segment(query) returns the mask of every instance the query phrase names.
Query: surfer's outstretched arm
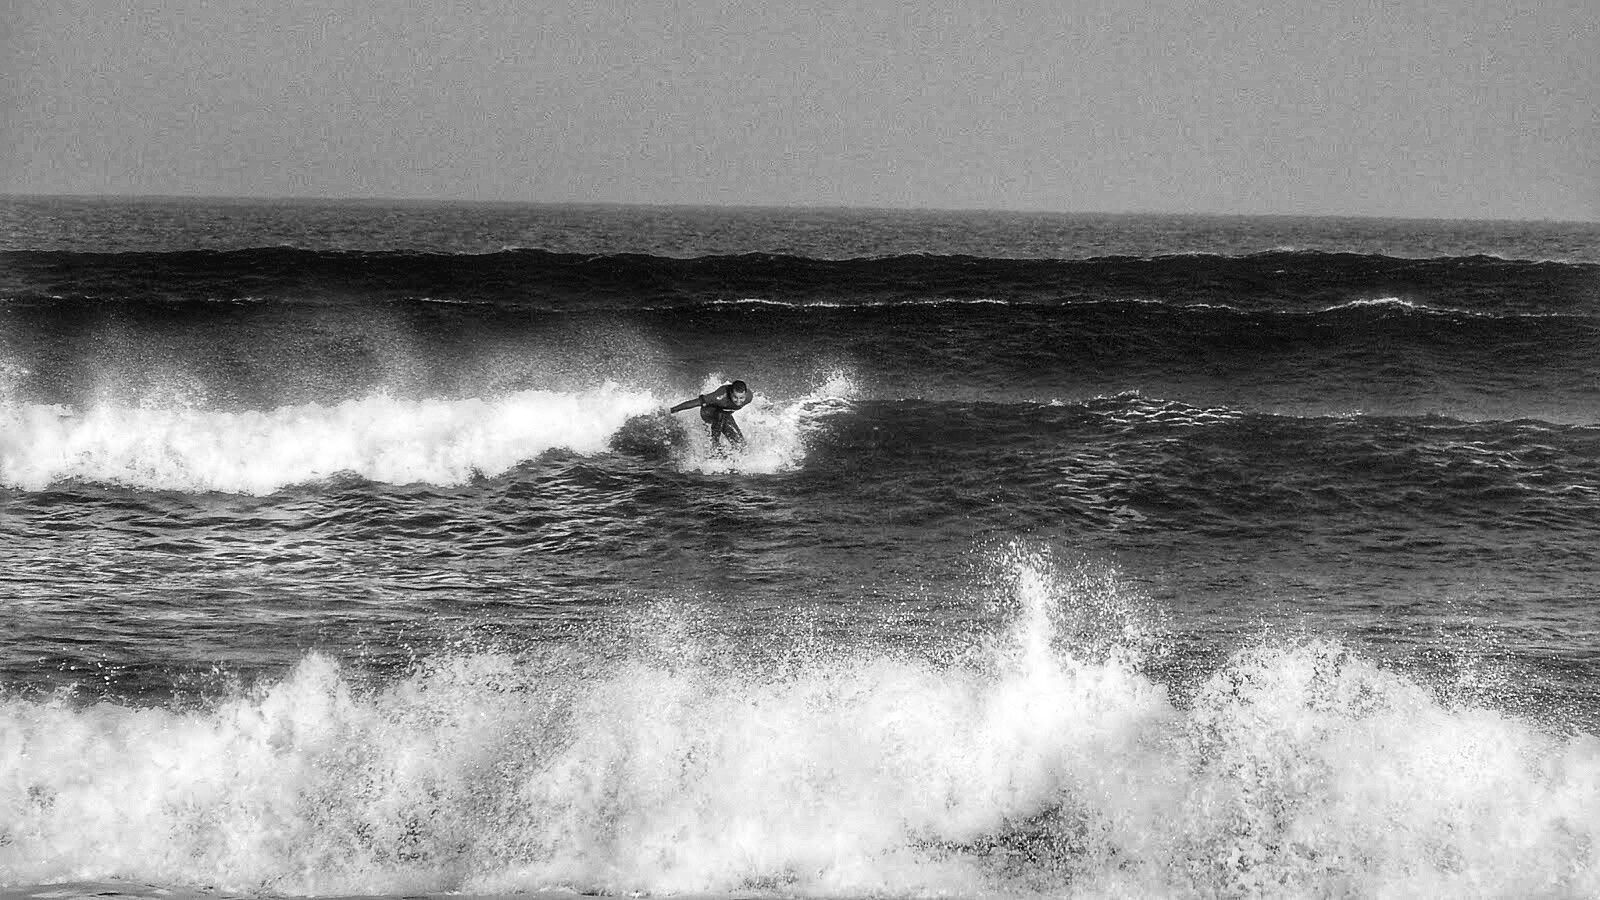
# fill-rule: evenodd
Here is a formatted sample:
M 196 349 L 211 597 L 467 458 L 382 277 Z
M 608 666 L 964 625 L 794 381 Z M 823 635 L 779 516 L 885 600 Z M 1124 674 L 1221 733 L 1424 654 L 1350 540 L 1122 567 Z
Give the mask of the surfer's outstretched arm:
M 675 413 L 704 405 L 704 396 L 702 395 L 690 400 L 684 401 L 670 408 L 670 412 Z

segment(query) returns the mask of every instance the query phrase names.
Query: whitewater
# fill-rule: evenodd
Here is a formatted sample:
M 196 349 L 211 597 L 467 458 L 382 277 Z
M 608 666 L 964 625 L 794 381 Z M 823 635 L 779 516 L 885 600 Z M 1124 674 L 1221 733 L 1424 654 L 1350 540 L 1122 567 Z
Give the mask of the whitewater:
M 311 403 L 259 411 L 148 404 L 136 406 L 97 405 L 81 411 L 60 405 L 10 404 L 0 416 L 0 474 L 10 486 L 37 492 L 58 481 L 73 480 L 159 490 L 264 494 L 286 487 L 346 476 L 394 484 L 456 485 L 505 473 L 523 461 L 553 450 L 589 455 L 607 451 L 629 420 L 662 412 L 672 398 L 607 382 L 583 392 L 523 391 L 489 399 L 405 399 L 377 394 L 330 405 Z M 827 401 L 849 399 L 849 381 L 838 376 L 784 407 L 757 402 L 741 418 L 768 435 L 761 450 L 734 458 L 719 458 L 698 446 L 679 455 L 683 467 L 771 473 L 793 465 L 807 409 Z M 713 377 L 701 389 L 707 392 L 723 382 Z
M 1585 895 L 1600 890 L 1593 837 L 1600 825 L 1600 741 L 1592 735 L 1551 736 L 1496 711 L 1435 693 L 1330 641 L 1267 642 L 1236 651 L 1181 708 L 1140 670 L 1141 655 L 1161 652 L 1137 620 L 1037 558 L 1020 552 L 995 574 L 1010 623 L 992 638 L 921 653 L 856 653 L 801 643 L 779 658 L 746 660 L 683 610 L 653 608 L 608 624 L 606 637 L 630 648 L 620 655 L 560 643 L 535 653 L 482 652 L 433 658 L 393 684 L 366 688 L 321 653 L 306 656 L 283 677 L 200 710 L 74 705 L 64 698 L 4 704 L 8 823 L 1 856 L 10 879 L 36 882 L 78 873 L 250 891 L 305 893 L 506 892 L 557 887 L 588 892 L 722 893 L 755 890 L 820 895 L 1028 892 L 1067 886 L 1088 897 L 1156 894 Z

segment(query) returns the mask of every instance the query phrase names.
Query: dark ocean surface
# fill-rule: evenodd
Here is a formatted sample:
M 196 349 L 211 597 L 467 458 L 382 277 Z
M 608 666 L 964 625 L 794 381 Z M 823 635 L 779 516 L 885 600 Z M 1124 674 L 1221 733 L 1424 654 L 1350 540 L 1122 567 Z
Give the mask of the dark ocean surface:
M 0 889 L 35 892 L 56 881 L 264 895 L 565 892 L 734 896 L 1600 897 L 1600 224 L 0 197 L 0 761 Z M 743 452 L 713 452 L 694 413 L 664 409 L 737 377 L 753 387 Z

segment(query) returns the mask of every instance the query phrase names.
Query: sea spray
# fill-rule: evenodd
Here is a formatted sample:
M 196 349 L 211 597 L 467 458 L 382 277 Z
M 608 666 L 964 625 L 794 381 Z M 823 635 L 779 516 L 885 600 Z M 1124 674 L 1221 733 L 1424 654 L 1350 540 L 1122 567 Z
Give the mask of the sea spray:
M 663 606 L 558 644 L 433 656 L 401 680 L 370 687 L 330 657 L 312 653 L 279 680 L 201 710 L 7 699 L 0 709 L 0 884 L 113 877 L 279 893 L 533 890 L 884 895 L 1043 893 L 1054 895 L 1592 895 L 1600 886 L 1600 741 L 1551 735 L 1488 708 L 1442 704 L 1428 688 L 1331 641 L 1266 642 L 1237 651 L 1180 707 L 1139 666 L 1157 640 L 1121 602 L 1036 554 L 1013 552 L 997 584 L 1005 625 L 971 652 L 913 653 L 790 642 L 793 652 L 751 656 Z
M 310 404 L 260 411 L 232 412 L 201 408 L 161 406 L 96 406 L 81 412 L 56 407 L 14 406 L 0 449 L 0 474 L 8 484 L 36 490 L 58 480 L 73 479 L 167 490 L 263 493 L 344 473 L 390 483 L 462 483 L 477 473 L 495 474 L 555 446 L 593 452 L 603 448 L 605 437 L 628 416 L 657 403 L 651 396 L 606 385 L 590 396 L 527 391 L 492 400 L 401 400 L 379 395 L 329 406 Z
M 190 403 L 148 401 L 130 405 L 98 404 L 80 411 L 64 405 L 25 403 L 0 404 L 0 485 L 39 491 L 59 481 L 74 480 L 160 490 L 263 494 L 344 474 L 386 483 L 462 484 L 477 476 L 493 476 L 553 448 L 591 456 L 615 449 L 624 426 L 644 415 L 659 413 L 665 405 L 657 393 L 606 382 L 583 392 L 528 390 L 479 399 L 405 399 L 379 394 L 329 405 L 310 403 L 265 410 L 226 411 Z M 797 399 L 759 399 L 741 415 L 751 442 L 745 450 L 718 454 L 701 440 L 662 441 L 659 451 L 688 471 L 770 473 L 794 468 L 804 457 L 805 433 L 814 418 L 855 390 L 848 377 L 837 374 Z M 702 431 L 697 421 L 684 424 L 691 437 Z
M 713 447 L 705 437 L 707 432 L 694 412 L 683 413 L 691 438 L 674 454 L 682 470 L 710 474 L 717 473 L 772 474 L 793 469 L 803 460 L 807 441 L 819 418 L 826 413 L 840 410 L 858 395 L 859 390 L 850 374 L 835 371 L 822 377 L 822 382 L 800 397 L 789 401 L 774 401 L 757 390 L 750 405 L 740 410 L 736 416 L 748 440 L 744 447 Z M 701 387 L 708 394 L 726 381 L 719 375 L 713 373 Z

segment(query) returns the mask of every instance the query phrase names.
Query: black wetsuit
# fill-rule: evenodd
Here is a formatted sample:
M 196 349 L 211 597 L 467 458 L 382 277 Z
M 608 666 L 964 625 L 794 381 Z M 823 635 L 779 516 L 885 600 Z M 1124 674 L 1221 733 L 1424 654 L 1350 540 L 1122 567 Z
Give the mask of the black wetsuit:
M 735 445 L 742 445 L 745 439 L 733 416 L 734 412 L 749 403 L 754 395 L 747 390 L 741 394 L 741 399 L 735 399 L 732 384 L 725 385 L 713 392 L 699 397 L 700 415 L 703 421 L 709 426 L 711 438 L 714 445 L 720 445 L 722 437 L 726 437 Z

